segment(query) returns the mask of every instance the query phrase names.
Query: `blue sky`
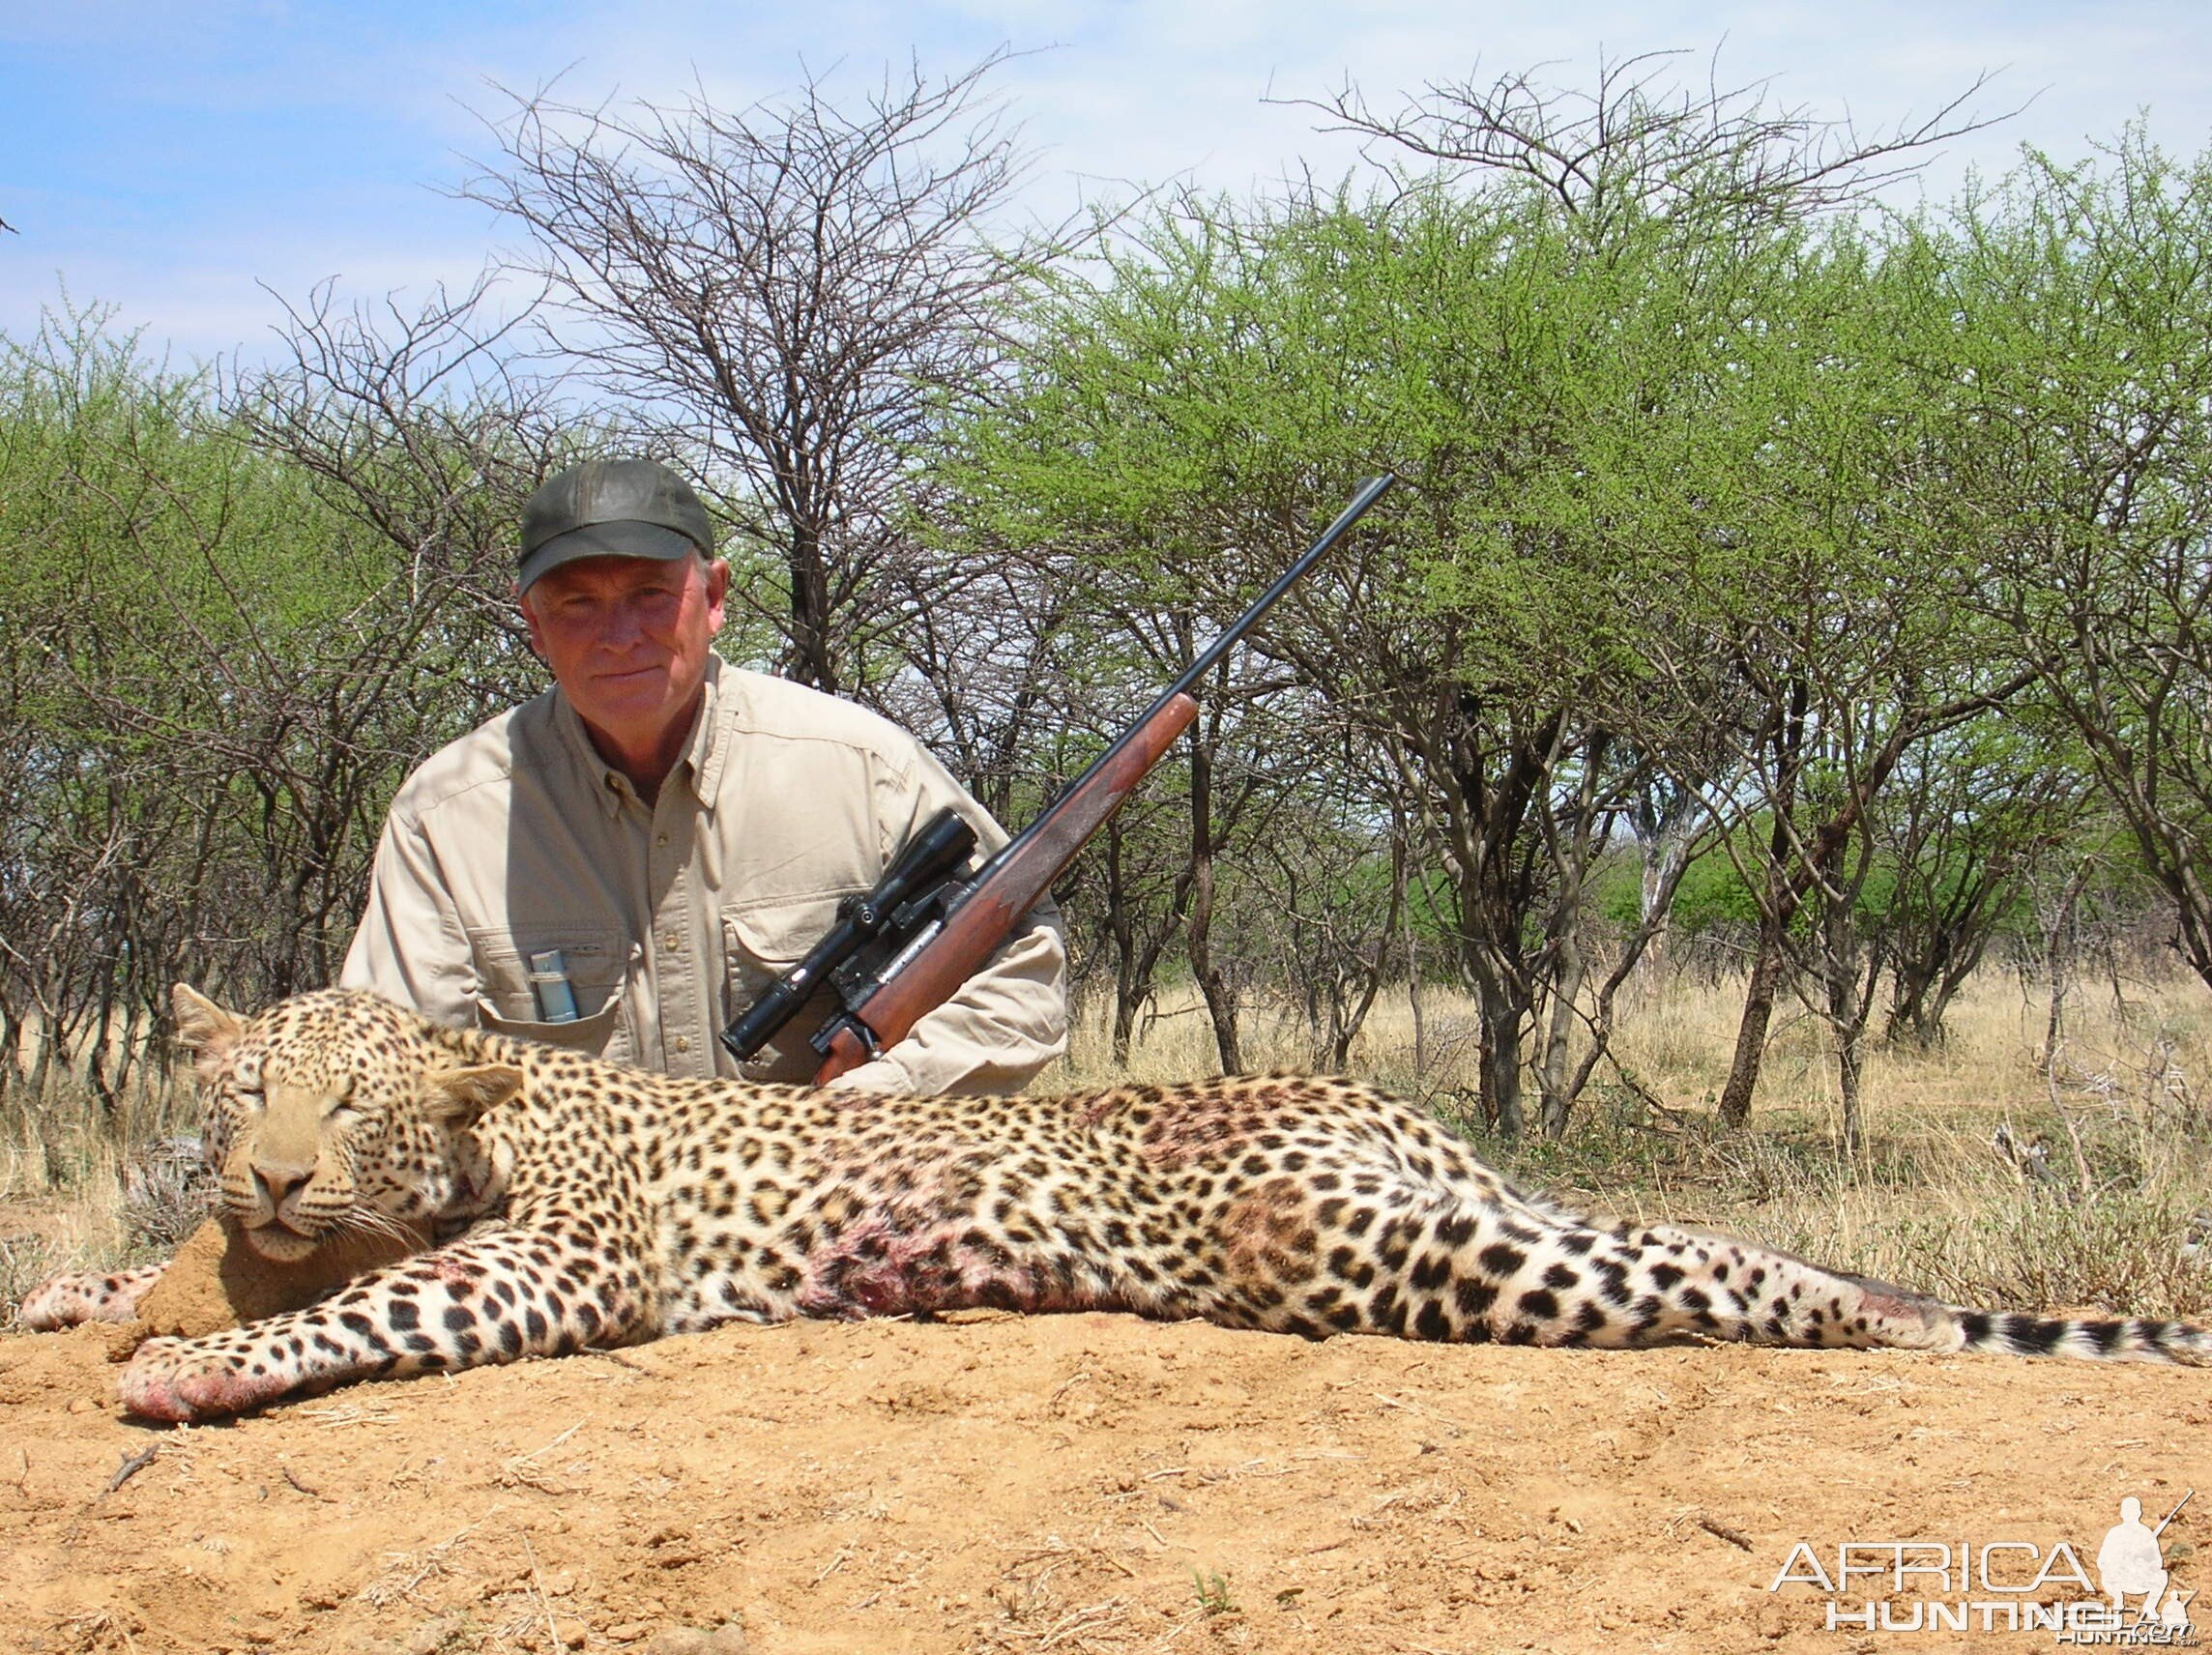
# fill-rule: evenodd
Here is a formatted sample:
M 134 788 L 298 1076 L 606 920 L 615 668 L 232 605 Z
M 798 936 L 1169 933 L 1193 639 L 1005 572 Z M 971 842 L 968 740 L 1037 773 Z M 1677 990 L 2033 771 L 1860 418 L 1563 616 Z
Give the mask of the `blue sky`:
M 1693 73 L 1717 44 L 1723 80 L 1773 79 L 1778 98 L 1876 128 L 1930 111 L 1986 69 L 2001 73 L 1979 105 L 1989 114 L 2034 100 L 1997 131 L 1951 146 L 1930 174 L 1936 194 L 1953 190 L 1968 165 L 2001 170 L 2024 140 L 2075 158 L 2146 109 L 2154 137 L 2191 157 L 2212 145 L 2212 7 L 2199 0 L 1752 4 L 1391 0 L 1348 4 L 1245 0 L 963 0 L 577 4 L 509 0 L 473 4 L 64 0 L 0 9 L 0 215 L 20 233 L 0 236 L 0 333 L 21 338 L 60 298 L 114 305 L 120 321 L 184 360 L 261 350 L 286 300 L 332 276 L 347 298 L 422 294 L 436 281 L 467 282 L 507 235 L 485 211 L 447 194 L 491 148 L 480 120 L 502 105 L 497 86 L 525 92 L 554 80 L 569 102 L 671 101 L 696 86 L 734 107 L 777 95 L 810 70 L 862 81 L 914 55 L 931 72 L 961 70 L 1003 43 L 1026 53 L 994 78 L 1042 158 L 1030 185 L 1040 217 L 1123 182 L 1187 177 L 1213 189 L 1243 189 L 1306 162 L 1332 177 L 1352 160 L 1347 143 L 1314 133 L 1312 115 L 1261 100 L 1319 95 L 1350 76 L 1380 105 L 1425 80 L 1557 63 L 1559 79 L 1583 84 L 1598 55 L 1690 47 Z

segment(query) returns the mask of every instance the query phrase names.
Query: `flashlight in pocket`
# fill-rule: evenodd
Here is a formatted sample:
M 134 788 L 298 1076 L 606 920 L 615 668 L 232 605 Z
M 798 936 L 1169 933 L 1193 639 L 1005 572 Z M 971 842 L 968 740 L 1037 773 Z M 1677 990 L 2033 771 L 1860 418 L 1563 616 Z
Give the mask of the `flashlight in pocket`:
M 539 1021 L 549 1023 L 577 1022 L 579 1014 L 562 951 L 557 948 L 531 954 L 528 959 L 527 978 L 531 985 Z

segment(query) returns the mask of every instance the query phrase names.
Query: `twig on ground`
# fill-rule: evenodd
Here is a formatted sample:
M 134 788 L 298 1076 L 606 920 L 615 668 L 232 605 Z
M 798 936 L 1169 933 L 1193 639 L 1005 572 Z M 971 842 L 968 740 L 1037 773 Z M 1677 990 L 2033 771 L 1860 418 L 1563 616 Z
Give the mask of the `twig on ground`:
M 1743 1533 L 1707 1516 L 1701 1515 L 1697 1520 L 1699 1527 L 1710 1534 L 1748 1553 L 1754 1550 L 1753 1542 Z
M 154 1461 L 161 1445 L 156 1441 L 135 1455 L 126 1455 L 121 1464 L 107 1483 L 103 1493 L 114 1493 Z

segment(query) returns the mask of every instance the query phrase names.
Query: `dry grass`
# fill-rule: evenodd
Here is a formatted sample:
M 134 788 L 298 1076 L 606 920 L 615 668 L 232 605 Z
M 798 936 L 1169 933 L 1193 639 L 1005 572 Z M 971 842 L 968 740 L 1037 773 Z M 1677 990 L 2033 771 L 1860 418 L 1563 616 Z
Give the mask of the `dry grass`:
M 122 1111 L 111 1115 L 84 1089 L 65 1083 L 38 1104 L 15 1092 L 0 1102 L 0 1321 L 35 1284 L 59 1270 L 111 1268 L 167 1257 L 207 1212 L 212 1186 L 193 1154 L 184 1152 L 178 1139 L 197 1128 L 188 1090 L 174 1088 L 164 1096 L 144 1089 L 128 1093 Z

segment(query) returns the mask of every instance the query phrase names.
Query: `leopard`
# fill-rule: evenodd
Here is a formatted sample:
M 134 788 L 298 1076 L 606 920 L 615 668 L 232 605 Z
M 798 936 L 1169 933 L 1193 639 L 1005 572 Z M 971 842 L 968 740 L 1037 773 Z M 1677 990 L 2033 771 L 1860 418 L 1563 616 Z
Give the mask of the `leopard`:
M 1114 1311 L 1322 1340 L 1343 1333 L 1514 1346 L 1627 1348 L 1688 1342 L 2212 1362 L 2212 1332 L 2183 1322 L 1971 1310 L 1750 1242 L 1663 1222 L 1609 1223 L 1516 1188 L 1434 1116 L 1359 1081 L 1273 1074 L 1048 1094 L 904 1096 L 661 1075 L 479 1029 L 447 1027 L 364 990 L 309 991 L 247 1017 L 180 985 L 174 1014 L 207 1107 L 205 1142 L 226 1210 L 266 1259 L 297 1261 L 336 1235 L 409 1227 L 427 1244 L 297 1309 L 198 1338 L 154 1338 L 140 1346 L 118 1381 L 125 1409 L 154 1422 L 229 1417 L 346 1384 L 614 1349 L 733 1323 L 904 1316 L 927 1321 L 956 1310 Z M 152 1272 L 60 1278 L 34 1291 L 19 1315 L 30 1328 L 129 1315 Z

